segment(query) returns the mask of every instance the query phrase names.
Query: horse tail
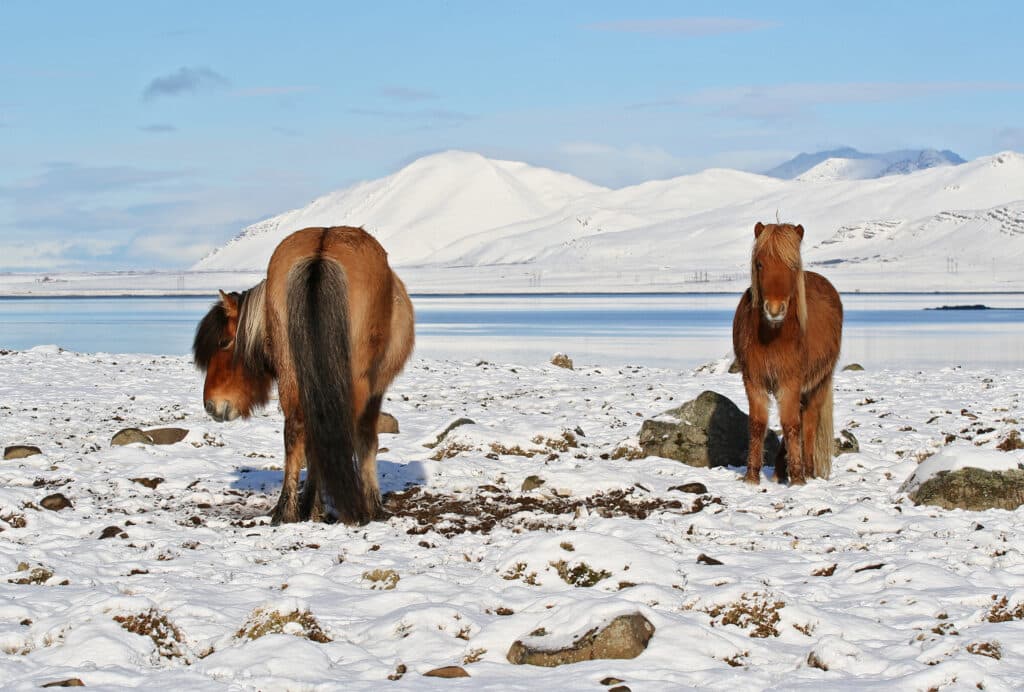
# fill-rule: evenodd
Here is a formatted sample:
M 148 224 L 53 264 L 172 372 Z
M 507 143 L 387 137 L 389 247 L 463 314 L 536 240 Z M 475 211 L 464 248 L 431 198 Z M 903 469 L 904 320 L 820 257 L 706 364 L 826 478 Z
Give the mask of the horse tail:
M 322 496 L 331 499 L 339 520 L 348 523 L 364 523 L 369 520 L 364 508 L 362 483 L 355 453 L 355 428 L 352 392 L 351 352 L 347 282 L 344 270 L 338 262 L 319 256 L 304 258 L 292 268 L 287 278 L 288 343 L 298 386 L 299 398 L 303 414 L 308 479 Z
M 825 394 L 819 413 L 813 452 L 813 477 L 826 479 L 830 476 L 834 444 L 833 415 L 833 396 L 832 377 L 830 375 L 820 386 L 825 387 Z

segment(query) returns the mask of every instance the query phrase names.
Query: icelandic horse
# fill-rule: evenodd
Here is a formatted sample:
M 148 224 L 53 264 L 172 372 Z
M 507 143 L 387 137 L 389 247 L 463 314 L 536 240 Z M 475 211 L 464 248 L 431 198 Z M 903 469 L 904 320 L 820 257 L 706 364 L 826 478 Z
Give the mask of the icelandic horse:
M 800 246 L 804 233 L 802 225 L 763 223 L 755 224 L 751 266 L 751 284 L 739 301 L 733 321 L 733 347 L 741 371 L 749 406 L 749 451 L 745 482 L 759 485 L 771 395 L 777 400 L 784 444 L 775 463 L 775 477 L 780 482 L 785 482 L 787 465 L 791 484 L 804 484 L 807 477 L 829 478 L 833 449 L 833 402 L 832 379 L 840 351 L 843 311 L 839 293 L 825 277 L 802 269 Z
M 272 517 L 274 524 L 333 518 L 347 524 L 363 524 L 384 516 L 376 473 L 377 421 L 385 390 L 402 369 L 414 346 L 414 314 L 405 286 L 388 265 L 386 252 L 374 237 L 359 227 L 317 227 L 297 231 L 283 240 L 272 254 L 264 281 L 241 293 L 223 293 L 198 325 L 193 346 L 194 362 L 205 374 L 203 397 L 206 412 L 218 422 L 250 416 L 254 408 L 268 403 L 272 382 L 277 381 L 280 406 L 284 415 L 285 472 L 281 493 Z M 308 475 L 300 498 L 298 491 L 300 472 L 305 463 Z

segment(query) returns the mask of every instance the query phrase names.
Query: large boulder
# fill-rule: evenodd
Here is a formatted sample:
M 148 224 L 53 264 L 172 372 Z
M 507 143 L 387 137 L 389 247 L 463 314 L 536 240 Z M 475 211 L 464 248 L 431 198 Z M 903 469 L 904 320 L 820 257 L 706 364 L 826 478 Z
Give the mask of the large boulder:
M 729 398 L 712 391 L 704 391 L 695 399 L 643 422 L 639 437 L 640 445 L 646 455 L 674 459 L 695 467 L 746 466 L 749 446 L 748 417 Z M 768 431 L 764 447 L 764 464 L 773 465 L 780 446 L 779 438 L 774 432 Z
M 948 509 L 983 510 L 995 508 L 1010 510 L 1014 510 L 1024 504 L 1024 470 L 990 470 L 969 467 L 951 471 L 942 471 L 926 480 L 914 491 L 909 494 L 916 505 L 930 505 Z
M 548 633 L 541 631 L 533 632 L 525 641 L 519 640 L 513 643 L 507 655 L 509 663 L 550 667 L 598 659 L 631 659 L 640 655 L 646 648 L 655 631 L 655 626 L 640 613 L 617 616 L 606 627 L 593 629 L 578 637 L 569 645 L 556 648 L 545 648 L 542 640 Z

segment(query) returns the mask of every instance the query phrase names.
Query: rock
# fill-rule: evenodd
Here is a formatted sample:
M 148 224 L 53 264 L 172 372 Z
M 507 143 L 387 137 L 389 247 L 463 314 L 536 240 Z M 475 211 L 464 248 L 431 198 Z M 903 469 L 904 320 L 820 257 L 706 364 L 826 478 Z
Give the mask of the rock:
M 730 365 L 728 369 L 728 374 L 736 374 L 741 372 L 742 368 L 738 361 L 734 360 Z
M 695 399 L 643 422 L 639 436 L 640 445 L 646 455 L 674 459 L 695 467 L 746 466 L 749 439 L 748 416 L 726 397 L 712 391 L 704 391 Z M 780 446 L 779 439 L 773 431 L 768 431 L 764 445 L 764 464 L 773 465 Z
M 993 508 L 1013 510 L 1024 504 L 1024 470 L 990 471 L 969 467 L 951 471 L 943 471 L 925 481 L 909 495 L 916 505 L 927 505 L 936 506 L 946 509 L 960 509 L 980 511 Z
M 531 475 L 526 477 L 522 483 L 521 488 L 521 492 L 528 492 L 544 485 L 545 481 L 537 475 Z
M 153 444 L 153 439 L 145 432 L 137 428 L 127 428 L 119 431 L 114 435 L 111 441 L 111 446 L 120 446 L 134 443 Z
M 133 482 L 144 486 L 150 489 L 154 489 L 165 480 L 161 477 L 137 477 L 129 479 Z
M 452 422 L 441 432 L 437 435 L 434 441 L 422 444 L 423 446 L 429 449 L 433 449 L 443 442 L 447 435 L 456 428 L 465 425 L 472 425 L 476 423 L 473 420 L 465 417 L 461 417 Z
M 848 453 L 859 453 L 859 444 L 853 433 L 846 429 L 842 429 L 838 438 L 834 438 L 833 452 L 833 456 L 837 456 Z
M 553 667 L 566 664 L 599 659 L 630 659 L 636 657 L 645 650 L 656 629 L 640 612 L 617 617 L 602 629 L 595 628 L 582 635 L 572 644 L 564 648 L 553 650 L 544 649 L 538 646 L 528 645 L 521 640 L 514 642 L 507 655 L 507 659 L 510 663 Z
M 446 666 L 444 667 L 434 669 L 423 674 L 425 677 L 450 678 L 471 677 L 461 666 Z
M 153 444 L 162 445 L 166 445 L 175 444 L 183 440 L 188 434 L 189 430 L 181 428 L 170 427 L 168 428 L 157 428 L 144 431 L 144 435 L 147 435 L 151 440 Z
M 99 537 L 101 540 L 118 537 L 123 538 L 127 538 L 127 533 L 117 526 L 107 526 L 101 533 Z
M 552 357 L 551 364 L 565 369 L 574 370 L 572 359 L 565 354 L 561 353 L 557 353 Z
M 709 556 L 703 553 L 701 553 L 696 560 L 697 563 L 706 565 L 713 566 L 723 565 L 723 562 L 715 558 Z
M 12 460 L 25 458 L 41 454 L 40 448 L 32 445 L 13 445 L 5 447 L 3 456 L 4 460 Z
M 842 371 L 863 371 L 864 367 L 858 363 L 851 363 L 842 368 Z
M 995 446 L 998 449 L 1006 452 L 1024 449 L 1024 440 L 1021 439 L 1020 433 L 1016 430 L 1011 430 L 1007 437 Z
M 70 678 L 67 679 L 41 684 L 40 687 L 44 688 L 59 687 L 84 687 L 85 683 L 79 678 Z
M 60 493 L 55 493 L 45 497 L 40 501 L 40 505 L 47 510 L 55 511 L 59 511 L 72 506 L 71 502 L 67 497 Z
M 399 424 L 397 419 L 389 413 L 381 412 L 378 417 L 377 424 L 377 434 L 399 434 Z
M 705 494 L 708 492 L 706 487 L 703 483 L 697 482 L 692 482 L 672 487 L 668 489 L 690 494 Z

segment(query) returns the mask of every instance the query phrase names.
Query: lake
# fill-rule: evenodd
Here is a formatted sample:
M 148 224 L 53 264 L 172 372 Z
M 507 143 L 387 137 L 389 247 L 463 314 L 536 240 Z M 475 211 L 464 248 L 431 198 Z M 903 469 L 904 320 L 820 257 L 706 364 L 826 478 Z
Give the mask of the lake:
M 624 363 L 687 369 L 728 355 L 731 350 L 731 320 L 738 296 L 734 294 L 576 294 L 568 295 L 413 295 L 417 318 L 417 355 L 425 357 L 527 363 L 546 361 L 556 352 L 566 352 L 579 364 L 620 365 Z M 1024 294 L 846 294 L 843 299 L 846 312 L 841 363 L 858 362 L 870 367 L 1024 367 Z M 20 350 L 51 343 L 69 350 L 84 352 L 188 354 L 195 326 L 212 302 L 212 297 L 0 297 L 0 348 Z M 982 310 L 935 310 L 930 308 L 981 304 L 995 309 Z

